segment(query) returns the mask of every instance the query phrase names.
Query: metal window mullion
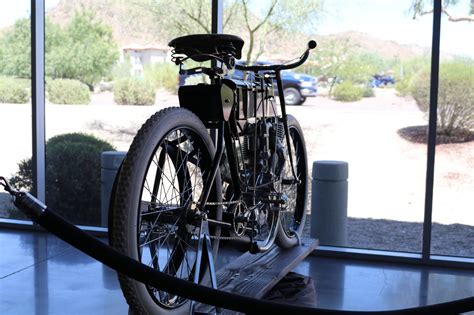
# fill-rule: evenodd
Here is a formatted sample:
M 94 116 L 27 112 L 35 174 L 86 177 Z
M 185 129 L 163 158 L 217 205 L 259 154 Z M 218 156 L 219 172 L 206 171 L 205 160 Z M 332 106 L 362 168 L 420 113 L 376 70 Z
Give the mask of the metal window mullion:
M 422 259 L 429 262 L 431 249 L 432 225 L 433 195 L 436 140 L 437 114 L 438 96 L 439 72 L 440 44 L 441 12 L 441 0 L 435 0 L 433 3 L 433 19 L 432 42 L 431 67 L 430 92 L 429 117 L 427 152 L 427 168 L 426 175 L 425 198 L 424 220 L 423 227 L 423 236 Z
M 223 32 L 223 0 L 212 0 L 211 7 L 211 34 L 219 34 Z M 217 132 L 214 128 L 210 130 L 210 135 L 215 145 L 217 144 Z M 220 63 L 214 59 L 210 61 L 212 67 L 219 67 Z
M 211 25 L 211 33 L 215 34 L 222 33 L 223 31 L 223 0 L 212 0 L 212 9 L 211 14 L 212 12 Z
M 31 67 L 32 109 L 32 143 L 33 187 L 33 194 L 40 200 L 45 202 L 45 104 L 44 81 L 44 41 L 45 11 L 44 0 L 31 0 Z

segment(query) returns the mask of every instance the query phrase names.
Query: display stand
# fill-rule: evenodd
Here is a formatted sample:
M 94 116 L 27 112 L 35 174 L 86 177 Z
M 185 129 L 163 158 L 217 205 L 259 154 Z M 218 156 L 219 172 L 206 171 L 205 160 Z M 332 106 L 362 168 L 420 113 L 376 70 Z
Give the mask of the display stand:
M 199 237 L 197 254 L 194 278 L 194 283 L 198 284 L 200 278 L 201 264 L 204 258 L 206 262 L 207 262 L 210 280 L 212 288 L 217 289 L 217 281 L 215 268 L 214 263 L 214 258 L 212 252 L 212 247 L 210 238 L 209 233 L 209 228 L 207 220 L 202 220 L 201 225 Z M 191 314 L 195 313 L 196 305 L 194 301 L 191 301 L 189 311 L 190 315 Z M 219 308 L 217 308 L 217 312 L 221 312 Z
M 245 253 L 224 267 L 217 271 L 216 277 L 218 285 L 218 289 L 227 292 L 255 298 L 261 298 L 289 272 L 294 268 L 317 247 L 318 241 L 314 239 L 302 238 L 301 245 L 293 247 L 289 249 L 283 249 L 277 246 L 273 246 L 269 251 L 262 253 L 255 254 Z M 236 312 L 223 309 L 219 313 L 213 306 L 202 304 L 195 304 L 194 309 L 194 314 L 237 314 Z

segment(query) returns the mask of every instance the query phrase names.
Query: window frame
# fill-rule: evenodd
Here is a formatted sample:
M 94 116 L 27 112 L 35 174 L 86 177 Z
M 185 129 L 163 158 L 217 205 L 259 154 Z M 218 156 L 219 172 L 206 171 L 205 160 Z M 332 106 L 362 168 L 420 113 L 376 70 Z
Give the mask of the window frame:
M 424 218 L 423 226 L 422 247 L 422 253 L 410 253 L 345 247 L 319 246 L 312 255 L 350 259 L 361 259 L 369 261 L 398 262 L 420 265 L 427 265 L 474 269 L 474 258 L 467 258 L 451 256 L 431 255 L 432 221 L 434 177 L 434 172 L 436 152 L 436 132 L 439 73 L 441 18 L 442 9 L 440 0 L 434 0 L 433 5 L 433 24 L 432 33 L 430 103 L 428 133 L 425 191 Z M 31 61 L 32 67 L 32 113 L 33 173 L 34 185 L 33 192 L 40 200 L 45 201 L 45 97 L 44 74 L 44 38 L 45 0 L 31 0 L 31 45 L 32 57 Z M 211 25 L 212 33 L 222 33 L 223 17 L 223 0 L 212 0 L 212 8 Z M 40 228 L 27 221 L 0 219 L 0 228 L 10 228 L 40 230 Z M 99 227 L 81 227 L 96 235 L 106 235 L 108 229 Z

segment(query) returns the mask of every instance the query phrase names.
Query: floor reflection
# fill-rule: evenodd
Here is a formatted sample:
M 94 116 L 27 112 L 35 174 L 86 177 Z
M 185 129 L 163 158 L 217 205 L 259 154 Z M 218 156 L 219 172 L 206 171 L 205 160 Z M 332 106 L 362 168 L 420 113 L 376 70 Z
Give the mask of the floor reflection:
M 127 314 L 128 307 L 123 297 L 115 272 L 81 253 L 53 236 L 43 233 L 7 230 L 0 230 L 1 255 L 0 260 L 0 314 Z M 318 307 L 330 309 L 357 310 L 390 310 L 444 302 L 474 296 L 474 271 L 357 261 L 310 256 L 292 271 L 312 278 L 316 292 L 316 302 Z M 240 251 L 225 249 L 218 256 L 217 266 L 223 266 L 240 255 Z
M 60 314 L 127 314 L 128 310 L 126 303 L 122 295 L 115 271 L 108 268 L 81 253 L 67 244 L 53 236 L 45 233 L 18 231 L 0 230 L 1 255 L 0 260 L 0 314 L 39 314 L 43 315 Z
M 474 271 L 406 265 L 357 261 L 318 257 L 310 257 L 298 266 L 294 271 L 312 277 L 316 288 L 318 307 L 322 308 L 361 311 L 392 310 L 435 304 L 469 297 L 474 295 Z

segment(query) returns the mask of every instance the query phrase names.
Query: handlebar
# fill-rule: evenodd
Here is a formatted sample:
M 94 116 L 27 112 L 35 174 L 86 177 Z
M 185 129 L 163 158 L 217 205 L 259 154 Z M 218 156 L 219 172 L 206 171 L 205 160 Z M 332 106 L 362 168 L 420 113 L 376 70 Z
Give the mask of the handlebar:
M 268 70 L 272 71 L 286 70 L 295 68 L 303 64 L 307 59 L 311 50 L 314 49 L 317 45 L 316 41 L 310 40 L 307 48 L 301 57 L 295 62 L 287 64 L 262 65 L 257 65 L 249 66 L 236 64 L 234 69 L 245 71 L 253 71 L 255 72 Z

